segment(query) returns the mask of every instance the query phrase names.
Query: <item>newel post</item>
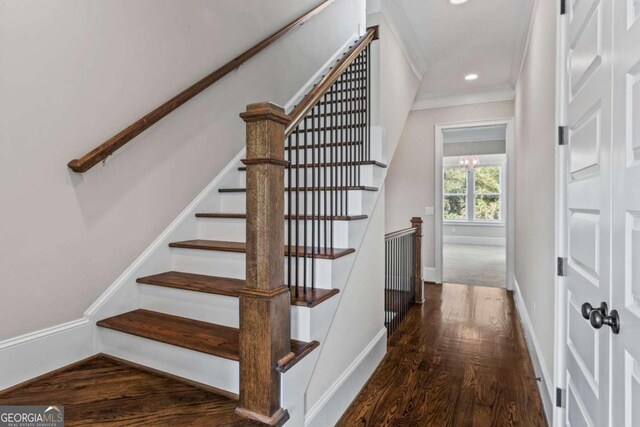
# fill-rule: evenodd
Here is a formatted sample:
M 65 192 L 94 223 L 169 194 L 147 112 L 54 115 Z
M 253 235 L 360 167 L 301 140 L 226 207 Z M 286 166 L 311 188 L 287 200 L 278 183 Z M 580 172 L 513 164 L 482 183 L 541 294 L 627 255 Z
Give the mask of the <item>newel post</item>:
M 288 287 L 284 283 L 284 170 L 287 163 L 284 157 L 285 128 L 290 120 L 282 107 L 266 102 L 248 105 L 246 111 L 239 116 L 246 122 L 247 153 L 243 163 L 247 166 L 246 219 L 246 288 L 240 293 L 240 404 L 236 411 L 239 415 L 271 425 L 280 425 L 288 419 L 289 415 L 281 406 L 281 390 L 280 374 L 276 369 L 279 361 L 291 352 L 290 311 L 290 296 Z
M 411 220 L 412 227 L 416 229 L 415 238 L 415 270 L 414 274 L 415 280 L 415 298 L 414 302 L 417 304 L 424 304 L 424 285 L 422 275 L 422 252 L 421 248 L 422 240 L 422 225 L 423 221 L 421 217 L 412 217 Z

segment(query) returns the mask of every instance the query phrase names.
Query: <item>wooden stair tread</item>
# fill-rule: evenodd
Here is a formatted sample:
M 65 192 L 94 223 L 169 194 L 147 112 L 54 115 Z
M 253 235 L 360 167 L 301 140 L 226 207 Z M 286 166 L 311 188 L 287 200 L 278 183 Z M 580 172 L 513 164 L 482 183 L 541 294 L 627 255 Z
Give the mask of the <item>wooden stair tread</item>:
M 363 166 L 372 165 L 377 166 L 383 168 L 387 168 L 387 164 L 374 160 L 368 160 L 364 161 L 344 162 L 338 162 L 318 163 L 314 164 L 312 163 L 293 165 L 291 167 L 296 169 L 301 168 L 310 168 L 314 167 L 319 168 L 329 167 L 354 166 Z M 238 171 L 246 171 L 246 166 L 242 166 L 238 167 Z
M 182 272 L 170 271 L 154 275 L 138 278 L 137 282 L 143 284 L 154 285 L 206 293 L 237 297 L 246 284 L 245 280 L 224 277 L 212 276 Z
M 324 220 L 346 221 L 366 219 L 369 216 L 365 215 L 353 215 L 349 216 L 345 215 L 336 215 L 332 216 L 318 215 L 290 215 L 285 215 L 285 220 L 290 218 L 294 219 L 311 220 L 311 219 L 323 221 Z M 215 218 L 238 219 L 246 219 L 246 213 L 208 213 L 196 213 L 196 217 L 201 218 Z
M 368 191 L 378 191 L 378 187 L 366 186 L 334 186 L 332 187 L 285 187 L 284 190 L 287 191 L 294 191 L 298 192 L 307 191 L 328 191 L 326 190 L 339 191 L 351 190 L 353 191 L 357 190 Z M 242 193 L 246 192 L 246 187 L 239 187 L 237 188 L 224 188 L 217 190 L 221 193 Z
M 246 246 L 245 242 L 236 242 L 212 240 L 196 239 L 178 242 L 173 242 L 169 244 L 170 247 L 177 248 L 218 251 L 242 253 L 246 253 Z M 306 247 L 306 256 L 322 259 L 336 259 L 356 251 L 352 248 L 334 248 L 332 252 L 325 251 L 317 252 L 312 255 L 311 247 Z M 296 253 L 291 254 L 295 256 L 305 256 L 305 247 L 298 247 Z M 288 246 L 284 245 L 284 254 L 289 255 L 290 251 Z
M 235 297 L 239 297 L 241 291 L 246 285 L 246 280 L 173 271 L 166 272 L 136 279 L 138 283 L 206 293 Z M 291 293 L 291 304 L 299 306 L 314 307 L 330 298 L 338 293 L 339 289 L 323 289 L 317 288 L 313 290 L 308 290 L 306 294 L 302 292 L 296 297 L 294 292 Z
M 167 314 L 141 309 L 131 311 L 96 322 L 98 326 L 172 345 L 236 361 L 239 360 L 239 329 Z M 294 358 L 279 370 L 286 371 L 320 344 L 316 340 L 309 343 L 295 340 L 291 340 L 291 351 L 295 354 Z

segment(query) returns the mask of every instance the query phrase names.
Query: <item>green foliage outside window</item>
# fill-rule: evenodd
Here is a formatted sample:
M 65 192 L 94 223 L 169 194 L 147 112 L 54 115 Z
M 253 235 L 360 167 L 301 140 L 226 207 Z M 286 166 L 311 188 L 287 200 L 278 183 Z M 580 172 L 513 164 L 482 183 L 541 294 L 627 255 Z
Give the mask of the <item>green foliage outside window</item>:
M 501 166 L 482 166 L 476 168 L 474 172 L 474 186 L 472 194 L 475 220 L 484 221 L 499 221 L 501 212 Z M 443 212 L 445 220 L 463 221 L 468 219 L 467 200 L 467 181 L 469 177 L 469 173 L 465 168 L 451 167 L 444 170 L 444 195 Z
M 466 169 L 460 168 L 446 168 L 444 174 L 444 191 L 445 195 L 444 202 L 444 220 L 463 220 L 467 219 L 467 205 L 466 201 L 468 173 Z
M 478 220 L 493 220 L 495 221 L 500 219 L 500 197 L 499 195 L 501 187 L 500 178 L 500 166 L 485 166 L 483 167 L 478 167 L 475 172 L 475 218 Z

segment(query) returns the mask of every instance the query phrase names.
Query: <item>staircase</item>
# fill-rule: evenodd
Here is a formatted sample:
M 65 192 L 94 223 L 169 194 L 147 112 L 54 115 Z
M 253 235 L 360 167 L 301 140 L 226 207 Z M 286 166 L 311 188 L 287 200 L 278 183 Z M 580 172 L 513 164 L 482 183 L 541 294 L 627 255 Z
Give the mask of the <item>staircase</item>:
M 345 327 L 331 323 L 363 237 L 385 175 L 386 156 L 382 130 L 369 124 L 369 45 L 376 35 L 373 29 L 355 41 L 289 114 L 261 103 L 258 119 L 250 109 L 242 115 L 247 123 L 247 151 L 240 153 L 176 220 L 86 313 L 97 325 L 96 345 L 98 352 L 199 383 L 241 400 L 238 413 L 266 424 L 304 425 L 305 406 L 304 393 L 330 327 Z M 281 135 L 266 142 L 281 147 L 284 161 L 257 153 L 253 145 L 274 132 Z M 290 303 L 285 311 L 277 300 L 284 291 Z M 260 288 L 266 276 L 272 287 Z M 272 245 L 274 239 L 283 241 L 278 249 Z

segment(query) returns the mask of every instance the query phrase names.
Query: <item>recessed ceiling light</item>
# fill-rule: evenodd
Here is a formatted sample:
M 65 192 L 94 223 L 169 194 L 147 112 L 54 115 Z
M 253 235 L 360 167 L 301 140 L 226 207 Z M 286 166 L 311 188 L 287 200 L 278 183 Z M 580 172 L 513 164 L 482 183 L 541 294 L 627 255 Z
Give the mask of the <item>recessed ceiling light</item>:
M 478 77 L 478 75 L 474 73 L 472 73 L 465 76 L 464 79 L 468 81 L 476 80 Z
M 449 0 L 449 2 L 453 5 L 460 5 L 465 3 L 469 0 Z

